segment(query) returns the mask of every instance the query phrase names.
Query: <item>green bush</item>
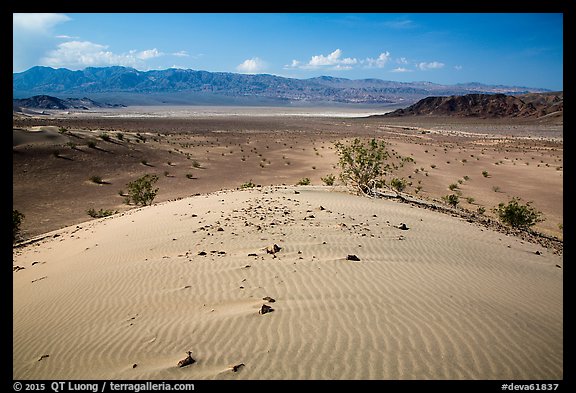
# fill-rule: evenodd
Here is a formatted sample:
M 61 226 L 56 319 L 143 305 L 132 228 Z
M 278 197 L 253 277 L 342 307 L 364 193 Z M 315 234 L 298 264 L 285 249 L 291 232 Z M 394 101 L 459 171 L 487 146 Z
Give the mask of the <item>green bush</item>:
M 383 178 L 390 167 L 384 162 L 390 157 L 384 142 L 373 139 L 364 144 L 359 138 L 355 138 L 351 144 L 346 145 L 339 142 L 335 144 L 339 158 L 339 165 L 341 169 L 340 178 L 344 184 L 357 189 L 363 193 L 368 193 L 373 186 L 384 184 Z
M 249 181 L 241 185 L 241 189 L 252 188 L 254 188 L 256 186 L 252 181 L 252 180 Z
M 19 239 L 21 231 L 21 224 L 23 220 L 25 217 L 25 215 L 17 210 L 13 209 L 13 243 L 17 240 Z
M 300 180 L 297 183 L 297 185 L 310 185 L 310 179 L 308 178 L 304 178 Z
M 542 213 L 530 206 L 530 202 L 528 202 L 524 205 L 519 204 L 519 198 L 514 197 L 507 203 L 509 204 L 500 203 L 497 208 L 493 209 L 498 216 L 501 222 L 514 228 L 521 229 L 526 229 L 536 224 L 545 220 L 540 217 Z
M 335 181 L 335 176 L 332 174 L 330 174 L 326 176 L 321 178 L 321 179 L 325 185 L 329 186 L 333 186 Z
M 93 208 L 91 208 L 87 210 L 88 215 L 94 218 L 100 218 L 109 216 L 118 213 L 118 211 L 107 210 L 101 209 L 97 211 Z
M 141 205 L 143 206 L 150 205 L 154 199 L 158 191 L 158 188 L 153 189 L 153 185 L 158 179 L 158 175 L 153 175 L 147 174 L 127 184 L 128 190 L 128 195 L 125 200 L 127 204 L 133 203 L 137 205 Z
M 442 199 L 448 204 L 454 207 L 456 207 L 459 203 L 459 196 L 455 194 L 451 194 L 449 195 L 443 196 Z
M 401 192 L 405 189 L 407 185 L 407 181 L 404 179 L 393 178 L 390 182 L 390 185 L 391 187 L 399 192 Z

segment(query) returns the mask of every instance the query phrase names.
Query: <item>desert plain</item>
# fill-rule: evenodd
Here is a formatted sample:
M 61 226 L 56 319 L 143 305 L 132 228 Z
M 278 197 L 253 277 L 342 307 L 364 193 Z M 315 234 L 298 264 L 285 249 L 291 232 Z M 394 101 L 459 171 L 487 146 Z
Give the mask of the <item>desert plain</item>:
M 390 118 L 311 110 L 279 112 L 264 108 L 238 109 L 132 108 L 13 117 L 13 208 L 23 213 L 22 241 L 13 247 L 13 379 L 132 379 L 136 380 L 265 379 L 371 379 L 446 379 L 558 380 L 563 378 L 563 124 L 524 119 Z M 396 169 L 386 176 L 406 179 L 404 194 L 423 204 L 357 195 L 340 182 L 336 144 L 356 138 L 385 140 Z M 518 234 L 499 225 L 492 209 L 516 196 L 541 212 L 544 220 L 533 227 L 535 234 Z M 127 183 L 145 174 L 158 175 L 158 193 L 152 206 L 140 207 L 124 203 Z M 459 191 L 459 208 L 447 208 L 441 197 Z M 110 210 L 116 214 L 94 220 L 87 210 Z M 195 362 L 184 367 L 177 366 L 190 350 Z M 334 174 L 336 183 L 328 187 L 323 179 Z

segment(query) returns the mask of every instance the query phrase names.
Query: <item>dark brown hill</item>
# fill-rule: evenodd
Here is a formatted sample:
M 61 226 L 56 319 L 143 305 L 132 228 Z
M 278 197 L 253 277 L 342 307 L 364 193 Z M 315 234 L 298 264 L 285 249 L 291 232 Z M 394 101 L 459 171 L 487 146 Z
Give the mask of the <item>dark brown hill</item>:
M 385 114 L 386 117 L 416 116 L 439 116 L 462 117 L 493 118 L 526 118 L 537 119 L 545 117 L 558 117 L 563 115 L 563 92 L 554 92 L 552 93 L 532 93 L 515 96 L 500 94 L 469 94 L 460 96 L 438 97 L 427 97 L 408 107 Z

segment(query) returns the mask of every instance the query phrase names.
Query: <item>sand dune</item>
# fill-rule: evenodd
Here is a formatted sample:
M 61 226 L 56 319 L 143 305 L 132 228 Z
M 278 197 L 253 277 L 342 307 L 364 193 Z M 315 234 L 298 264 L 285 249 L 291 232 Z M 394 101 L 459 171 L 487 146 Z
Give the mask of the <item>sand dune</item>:
M 389 200 L 365 198 L 348 194 L 339 188 L 291 186 L 216 192 L 157 204 L 54 231 L 13 251 L 13 379 L 255 379 L 525 379 L 544 380 L 563 379 L 563 257 L 535 244 L 480 227 L 462 219 Z M 196 362 L 183 368 L 176 365 L 190 350 Z M 269 254 L 265 248 L 276 244 L 281 250 Z M 273 311 L 261 314 L 262 305 L 272 306 Z M 356 255 L 360 261 L 347 260 L 347 255 Z M 408 230 L 397 228 L 403 222 Z

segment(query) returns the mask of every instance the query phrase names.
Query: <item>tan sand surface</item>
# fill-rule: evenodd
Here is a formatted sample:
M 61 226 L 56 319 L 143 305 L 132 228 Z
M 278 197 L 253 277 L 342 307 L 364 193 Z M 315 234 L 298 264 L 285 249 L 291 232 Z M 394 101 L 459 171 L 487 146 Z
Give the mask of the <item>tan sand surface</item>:
M 13 379 L 256 379 L 521 379 L 546 380 L 563 378 L 563 257 L 541 246 L 475 225 L 462 219 L 390 200 L 354 196 L 338 188 L 315 186 L 287 186 L 216 192 L 169 201 L 58 229 L 13 250 Z M 176 366 L 190 350 L 196 362 L 183 368 Z M 265 252 L 267 247 L 276 244 L 281 249 L 274 254 Z M 259 313 L 264 304 L 273 307 L 273 312 Z M 347 255 L 356 255 L 360 261 L 347 260 Z M 403 222 L 410 229 L 397 228 Z

